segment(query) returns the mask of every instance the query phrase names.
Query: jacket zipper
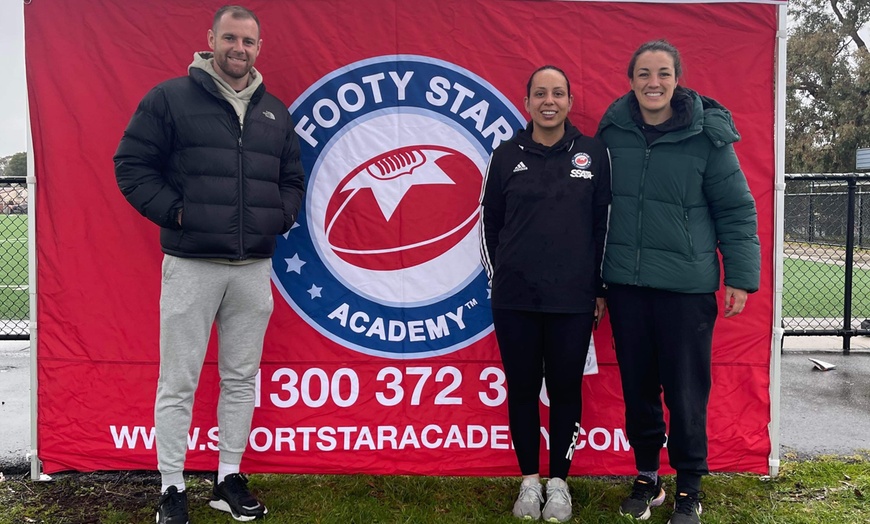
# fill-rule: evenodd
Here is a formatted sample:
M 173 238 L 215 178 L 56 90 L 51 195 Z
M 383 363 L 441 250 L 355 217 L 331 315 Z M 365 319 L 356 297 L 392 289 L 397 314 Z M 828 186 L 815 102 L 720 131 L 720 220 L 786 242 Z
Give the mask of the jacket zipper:
M 238 164 L 237 173 L 239 189 L 239 201 L 238 205 L 239 215 L 239 248 L 238 259 L 241 260 L 245 259 L 244 232 L 244 189 L 243 162 L 243 155 L 244 151 L 243 144 L 243 126 L 239 121 L 234 109 L 231 108 L 231 113 L 235 120 L 238 131 L 238 156 L 237 154 Z M 246 119 L 250 111 L 246 111 L 245 119 Z
M 637 231 L 636 235 L 638 242 L 642 242 L 643 207 L 644 193 L 645 177 L 648 167 L 651 150 L 649 146 L 645 150 L 644 162 L 641 177 L 638 198 Z M 639 244 L 636 249 L 636 264 L 634 274 L 634 284 L 639 285 L 639 275 L 641 260 L 641 245 Z
M 689 219 L 688 210 L 684 209 L 684 227 L 686 234 L 688 245 L 689 250 L 688 257 L 691 262 L 695 260 L 693 240 L 692 236 L 689 229 Z
M 243 161 L 243 143 L 241 134 L 241 130 L 238 140 L 238 167 L 239 189 L 239 244 L 240 248 L 239 255 L 239 260 L 243 259 L 245 250 L 244 245 L 244 179 L 242 171 Z

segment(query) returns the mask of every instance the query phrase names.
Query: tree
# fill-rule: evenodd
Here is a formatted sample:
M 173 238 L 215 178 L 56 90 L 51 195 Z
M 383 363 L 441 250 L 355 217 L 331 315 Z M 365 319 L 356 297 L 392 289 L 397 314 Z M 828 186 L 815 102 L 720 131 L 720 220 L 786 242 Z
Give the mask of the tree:
M 870 23 L 870 0 L 792 0 L 789 4 L 789 16 L 793 23 L 789 32 L 787 65 L 786 136 L 786 173 L 831 172 L 851 172 L 855 170 L 855 152 L 858 147 L 870 147 L 870 52 L 860 30 Z
M 20 177 L 22 178 L 27 176 L 27 154 L 22 151 L 11 156 L 4 172 L 3 175 L 7 177 Z

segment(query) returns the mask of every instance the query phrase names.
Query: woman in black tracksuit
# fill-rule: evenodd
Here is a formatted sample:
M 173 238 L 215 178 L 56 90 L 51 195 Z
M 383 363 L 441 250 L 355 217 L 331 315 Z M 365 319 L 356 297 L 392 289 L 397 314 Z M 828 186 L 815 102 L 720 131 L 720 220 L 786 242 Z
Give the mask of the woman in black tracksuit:
M 538 397 L 545 377 L 550 401 L 550 470 L 543 519 L 561 523 L 571 518 L 571 499 L 565 482 L 570 466 L 581 415 L 581 385 L 592 327 L 605 312 L 600 273 L 610 200 L 610 163 L 606 147 L 595 138 L 584 136 L 566 118 L 573 101 L 568 80 L 563 71 L 551 65 L 537 69 L 528 82 L 525 108 L 532 118 L 527 127 L 494 150 L 487 169 L 481 202 L 481 258 L 491 282 L 494 325 L 507 381 L 510 428 L 523 480 L 513 512 L 519 518 L 540 518 L 543 498 L 538 461 L 541 437 Z

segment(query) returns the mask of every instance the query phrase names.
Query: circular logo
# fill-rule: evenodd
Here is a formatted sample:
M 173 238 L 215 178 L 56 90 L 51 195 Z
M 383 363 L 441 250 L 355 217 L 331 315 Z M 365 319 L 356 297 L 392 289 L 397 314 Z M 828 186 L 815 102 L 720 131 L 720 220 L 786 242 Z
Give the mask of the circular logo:
M 587 169 L 591 166 L 592 162 L 591 158 L 588 154 L 580 152 L 574 155 L 572 162 L 575 167 L 581 169 Z
M 316 82 L 289 108 L 299 137 L 306 177 L 305 205 L 291 232 L 279 238 L 273 262 L 273 282 L 291 307 L 316 330 L 342 346 L 367 354 L 395 358 L 415 358 L 451 353 L 483 337 L 492 330 L 488 282 L 479 262 L 478 202 L 487 161 L 493 149 L 525 124 L 520 114 L 495 87 L 476 75 L 451 63 L 422 56 L 396 55 L 369 59 L 340 68 Z
M 326 206 L 325 238 L 331 251 L 351 265 L 373 270 L 398 270 L 419 265 L 435 259 L 457 245 L 475 226 L 478 213 L 477 199 L 480 189 L 480 179 L 476 174 L 478 167 L 464 154 L 448 148 L 432 145 L 424 146 L 414 145 L 391 150 L 359 165 L 339 185 Z M 420 200 L 417 205 L 404 204 L 401 217 L 395 214 L 403 200 L 413 201 L 415 196 Z M 361 216 L 378 218 L 379 211 L 385 220 L 360 220 Z

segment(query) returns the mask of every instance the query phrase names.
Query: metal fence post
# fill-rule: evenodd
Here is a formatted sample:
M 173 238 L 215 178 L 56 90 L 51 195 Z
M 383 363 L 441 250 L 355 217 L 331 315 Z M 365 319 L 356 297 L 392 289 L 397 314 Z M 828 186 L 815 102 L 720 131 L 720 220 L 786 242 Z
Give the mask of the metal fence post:
M 814 212 L 815 214 L 814 203 L 815 199 L 814 197 L 815 181 L 810 181 L 809 185 L 808 208 L 808 217 L 807 240 L 809 243 L 813 243 L 815 239 L 815 219 Z
M 857 195 L 857 206 L 858 214 L 856 218 L 858 225 L 858 238 L 857 245 L 859 249 L 863 249 L 869 247 L 866 243 L 865 231 L 868 227 L 866 222 L 870 219 L 867 215 L 865 208 L 870 203 L 870 199 L 868 199 L 868 192 L 859 192 Z
M 854 332 L 852 328 L 852 292 L 855 239 L 854 231 L 855 225 L 855 199 L 857 184 L 857 179 L 853 176 L 847 179 L 848 186 L 846 232 L 845 238 L 846 246 L 844 268 L 845 272 L 844 293 L 844 318 L 843 349 L 844 355 L 849 355 L 851 337 Z

